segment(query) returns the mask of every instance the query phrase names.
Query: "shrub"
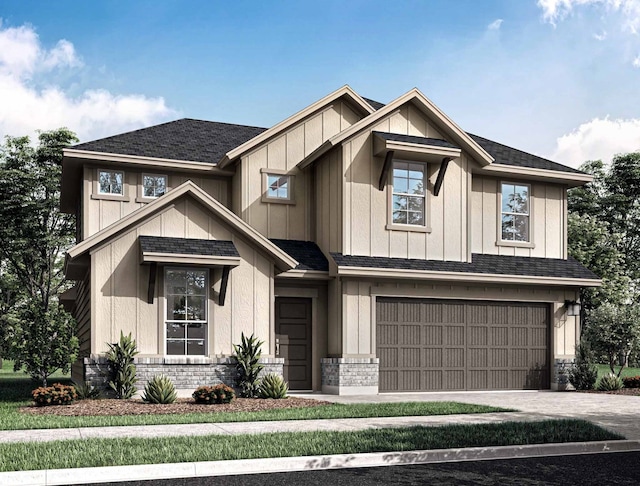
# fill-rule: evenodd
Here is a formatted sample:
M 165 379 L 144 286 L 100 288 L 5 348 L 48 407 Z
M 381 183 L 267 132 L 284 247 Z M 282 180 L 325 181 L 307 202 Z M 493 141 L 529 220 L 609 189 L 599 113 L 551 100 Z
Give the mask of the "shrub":
M 568 377 L 571 384 L 578 390 L 592 390 L 594 387 L 597 380 L 597 368 L 594 363 L 594 358 L 588 343 L 583 340 L 576 348 L 576 358 L 574 366 L 570 369 Z
M 144 392 L 142 396 L 142 400 L 148 403 L 159 404 L 170 404 L 175 402 L 177 398 L 177 393 L 174 385 L 170 378 L 162 374 L 153 377 L 145 386 Z
M 618 376 L 612 373 L 608 373 L 601 378 L 597 386 L 597 391 L 611 391 L 620 390 L 624 385 L 623 380 Z
M 97 388 L 90 385 L 85 382 L 78 383 L 74 382 L 73 386 L 76 392 L 77 398 L 80 400 L 92 399 L 96 399 L 100 398 L 100 390 Z
M 261 355 L 261 347 L 263 342 L 258 340 L 253 334 L 248 338 L 242 332 L 240 345 L 233 345 L 235 354 L 234 355 L 237 361 L 236 367 L 238 374 L 237 382 L 241 397 L 252 398 L 258 397 L 259 392 L 259 380 L 258 376 L 263 367 L 259 362 Z
M 196 389 L 192 395 L 196 402 L 200 404 L 223 404 L 230 403 L 235 397 L 235 391 L 230 387 L 223 384 L 219 384 L 214 386 L 201 386 Z
M 288 390 L 288 386 L 283 377 L 275 373 L 270 373 L 263 377 L 260 383 L 260 389 L 259 394 L 261 398 L 270 399 L 282 399 L 287 397 Z
M 73 385 L 64 385 L 60 383 L 56 383 L 48 387 L 40 387 L 32 391 L 32 397 L 37 406 L 62 405 L 66 405 L 72 403 L 77 397 L 76 391 Z
M 640 388 L 640 376 L 635 376 L 633 377 L 627 377 L 623 378 L 623 383 L 625 388 Z
M 130 398 L 136 393 L 137 389 L 135 386 L 136 378 L 136 369 L 133 363 L 134 357 L 138 354 L 136 341 L 132 339 L 131 334 L 124 336 L 121 330 L 119 343 L 108 344 L 109 348 L 107 355 L 107 359 L 110 365 L 111 379 L 108 384 L 110 388 L 114 391 L 117 399 L 126 399 Z

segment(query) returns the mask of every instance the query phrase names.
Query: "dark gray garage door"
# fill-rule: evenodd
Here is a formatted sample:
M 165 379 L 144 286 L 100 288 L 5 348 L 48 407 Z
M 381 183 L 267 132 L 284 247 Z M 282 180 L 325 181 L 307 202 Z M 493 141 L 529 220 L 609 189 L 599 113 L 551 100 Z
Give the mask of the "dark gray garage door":
M 549 305 L 543 304 L 466 301 L 449 301 L 425 299 L 379 298 L 376 303 L 377 325 L 377 355 L 380 360 L 379 391 L 493 390 L 498 389 L 549 389 Z

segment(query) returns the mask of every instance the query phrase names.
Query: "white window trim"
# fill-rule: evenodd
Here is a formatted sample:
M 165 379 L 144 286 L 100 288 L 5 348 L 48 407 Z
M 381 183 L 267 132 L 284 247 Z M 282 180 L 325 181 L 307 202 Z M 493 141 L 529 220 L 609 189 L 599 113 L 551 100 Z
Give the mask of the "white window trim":
M 398 159 L 393 159 L 389 176 L 387 179 L 387 222 L 385 229 L 393 231 L 399 231 L 423 233 L 431 233 L 431 220 L 430 216 L 431 198 L 431 192 L 429 189 L 429 184 L 432 170 L 430 165 L 424 162 L 418 161 Z M 424 166 L 424 187 L 425 193 L 424 198 L 425 202 L 423 219 L 424 225 L 416 225 L 396 223 L 393 222 L 393 183 L 394 179 L 393 174 L 393 167 L 396 162 L 419 164 Z
M 170 189 L 169 182 L 169 178 L 168 174 L 143 172 L 139 174 L 137 188 L 137 193 L 136 202 L 147 203 L 153 201 L 162 196 L 152 197 L 144 196 L 144 176 L 159 177 L 165 177 L 165 195 Z
M 520 181 L 504 180 L 498 180 L 497 197 L 497 233 L 496 246 L 508 247 L 525 248 L 531 249 L 535 248 L 533 231 L 534 225 L 532 224 L 534 211 L 534 200 L 532 190 L 532 184 Z M 528 188 L 529 200 L 529 210 L 528 214 L 529 228 L 529 241 L 524 241 L 502 240 L 502 188 L 504 184 L 509 184 L 529 187 Z
M 261 169 L 262 179 L 262 202 L 268 203 L 285 204 L 295 204 L 295 176 L 285 170 L 273 169 L 266 169 Z M 268 175 L 283 176 L 288 176 L 288 198 L 274 198 L 268 196 Z
M 128 194 L 128 185 L 126 180 L 127 174 L 124 170 L 111 168 L 95 168 L 94 170 L 91 199 L 101 200 L 122 201 L 126 202 L 130 201 Z M 123 194 L 102 193 L 100 192 L 99 177 L 100 172 L 118 172 L 122 174 L 122 184 Z
M 207 268 L 187 266 L 164 266 L 161 271 L 162 279 L 162 292 L 163 298 L 162 313 L 160 321 L 162 328 L 162 332 L 163 340 L 161 344 L 164 356 L 175 358 L 180 357 L 184 358 L 201 357 L 205 357 L 209 356 L 210 327 L 210 307 L 209 305 L 211 293 L 209 288 L 210 276 L 210 270 Z M 176 355 L 168 354 L 167 349 L 167 322 L 182 322 L 180 321 L 172 321 L 167 319 L 167 307 L 168 301 L 167 297 L 166 280 L 166 270 L 182 270 L 186 271 L 190 269 L 204 270 L 206 272 L 205 277 L 205 287 L 206 291 L 205 302 L 205 309 L 206 315 L 204 321 L 188 321 L 189 322 L 206 324 L 205 337 L 205 349 L 203 355 L 190 355 L 186 354 L 180 355 Z M 187 321 L 181 321 L 186 323 Z

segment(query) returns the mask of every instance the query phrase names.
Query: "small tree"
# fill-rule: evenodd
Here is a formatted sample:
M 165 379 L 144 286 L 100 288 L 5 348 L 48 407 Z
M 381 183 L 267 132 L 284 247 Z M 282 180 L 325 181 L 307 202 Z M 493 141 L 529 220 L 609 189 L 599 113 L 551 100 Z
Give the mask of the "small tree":
M 578 390 L 590 390 L 594 388 L 597 380 L 597 368 L 594 363 L 594 357 L 588 342 L 584 338 L 576 348 L 576 358 L 574 366 L 569 370 L 569 382 Z
M 15 371 L 24 367 L 26 372 L 46 385 L 47 377 L 57 369 L 68 371 L 77 354 L 78 342 L 73 336 L 74 326 L 72 318 L 59 306 L 58 295 L 70 286 L 63 278 L 63 252 L 73 244 L 75 236 L 75 217 L 59 212 L 62 150 L 77 139 L 73 133 L 64 128 L 39 134 L 37 146 L 33 147 L 28 137 L 7 137 L 4 144 L 0 146 L 0 268 L 2 290 L 9 289 L 9 293 L 0 298 L 5 309 L 0 323 L 1 357 L 15 359 Z
M 236 367 L 238 374 L 237 381 L 241 396 L 247 398 L 256 398 L 259 394 L 260 389 L 258 376 L 263 367 L 259 362 L 261 355 L 261 347 L 263 342 L 258 340 L 253 334 L 247 338 L 242 332 L 240 345 L 233 345 L 235 354 L 234 355 L 237 361 Z
M 640 346 L 640 309 L 634 305 L 624 305 L 616 306 L 612 304 L 606 303 L 596 309 L 592 310 L 587 317 L 587 324 L 584 337 L 588 341 L 596 356 L 603 358 L 608 362 L 611 372 L 615 374 L 615 363 L 622 357 L 617 377 L 621 374 L 623 369 L 628 363 L 629 356 Z

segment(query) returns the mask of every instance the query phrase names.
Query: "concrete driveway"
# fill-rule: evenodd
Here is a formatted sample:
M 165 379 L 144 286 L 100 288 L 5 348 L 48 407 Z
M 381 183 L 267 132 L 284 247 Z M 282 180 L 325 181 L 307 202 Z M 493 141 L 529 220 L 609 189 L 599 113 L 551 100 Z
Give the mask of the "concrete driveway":
M 584 419 L 618 433 L 632 440 L 640 440 L 640 396 L 613 395 L 571 392 L 537 391 L 506 391 L 502 392 L 401 393 L 370 395 L 341 396 L 318 394 L 294 394 L 299 396 L 330 401 L 338 403 L 362 403 L 424 401 L 453 401 L 502 407 L 516 409 L 528 415 L 543 418 L 575 418 Z

